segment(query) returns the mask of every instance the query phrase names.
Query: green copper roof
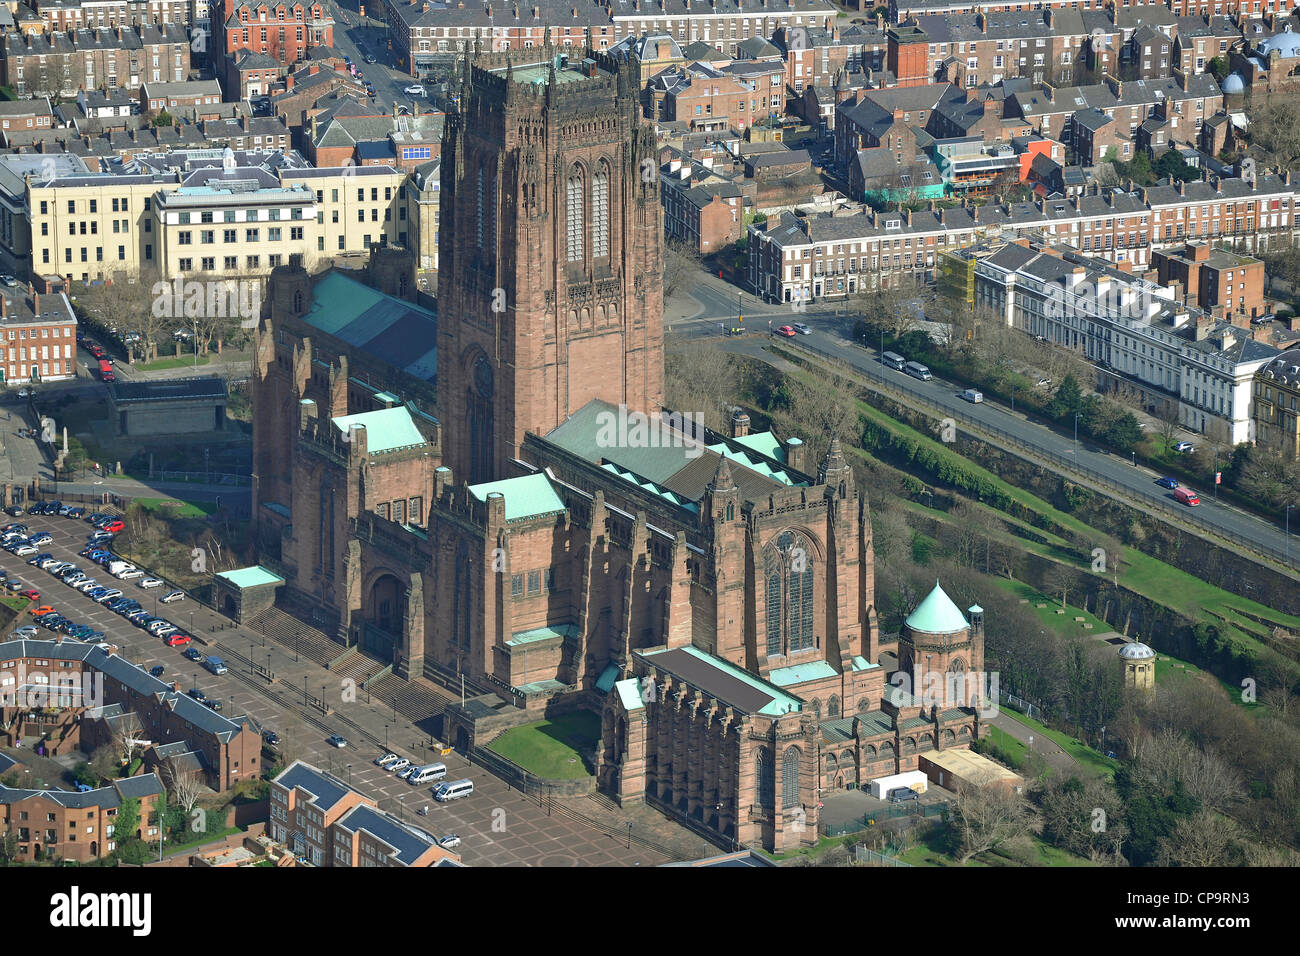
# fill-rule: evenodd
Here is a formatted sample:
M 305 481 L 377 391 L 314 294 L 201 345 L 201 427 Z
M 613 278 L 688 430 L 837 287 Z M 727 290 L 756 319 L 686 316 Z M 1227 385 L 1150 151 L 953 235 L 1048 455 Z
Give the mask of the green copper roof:
M 765 431 L 751 434 L 734 439 L 735 442 L 778 461 L 785 462 L 785 450 L 781 443 L 771 431 Z
M 968 628 L 969 624 L 961 612 L 936 581 L 936 586 L 914 611 L 908 617 L 905 623 L 910 630 L 928 633 L 946 633 Z
M 801 486 L 804 484 L 794 482 L 785 471 L 773 468 L 763 460 L 751 457 L 745 453 L 736 451 L 723 443 L 707 446 L 709 450 L 725 457 L 729 460 L 739 463 L 765 476 L 788 486 Z
M 607 693 L 614 688 L 620 669 L 617 664 L 608 664 L 595 684 L 596 689 L 602 693 Z
M 367 448 L 369 452 L 376 453 L 413 445 L 423 444 L 426 440 L 415 425 L 408 410 L 404 406 L 333 418 L 332 422 L 345 436 L 353 425 L 363 425 L 367 431 Z
M 644 705 L 641 698 L 639 680 L 632 678 L 615 682 L 615 687 L 625 710 L 630 711 L 641 709 Z
M 414 303 L 385 294 L 339 272 L 332 272 L 317 281 L 312 291 L 312 306 L 302 318 L 306 323 L 420 379 L 432 382 L 436 376 L 437 319 L 433 312 Z
M 856 672 L 880 667 L 880 665 L 870 663 L 864 658 L 860 656 L 854 656 L 852 659 L 852 670 Z
M 284 579 L 260 566 L 253 566 L 220 573 L 216 575 L 241 589 L 268 584 L 284 584 Z
M 504 496 L 506 521 L 522 520 L 565 511 L 565 506 L 544 473 L 468 486 L 468 491 L 481 501 L 486 501 L 489 494 L 498 492 Z
M 577 635 L 578 629 L 576 625 L 568 624 L 555 628 L 545 626 L 527 631 L 514 633 L 511 639 L 505 642 L 507 646 L 514 647 L 551 639 L 562 639 Z
M 769 679 L 772 683 L 780 687 L 784 687 L 812 680 L 833 677 L 837 674 L 833 667 L 825 661 L 815 661 L 807 663 L 776 669 L 770 672 Z

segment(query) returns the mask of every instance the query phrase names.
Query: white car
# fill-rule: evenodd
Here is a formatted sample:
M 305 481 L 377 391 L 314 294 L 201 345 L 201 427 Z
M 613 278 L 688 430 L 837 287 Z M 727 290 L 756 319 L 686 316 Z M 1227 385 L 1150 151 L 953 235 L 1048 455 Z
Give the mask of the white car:
M 137 586 L 146 590 L 162 586 L 165 582 L 161 579 L 150 577 L 146 577 L 137 582 Z
M 383 768 L 392 773 L 396 773 L 412 766 L 409 760 L 405 758 L 399 758 L 397 761 L 390 763 Z
M 7 275 L 0 276 L 0 280 L 5 286 L 13 288 L 18 286 L 18 280 L 14 276 L 6 274 Z
M 31 394 L 31 390 L 23 388 L 18 391 L 18 397 L 23 398 L 28 398 Z
M 460 846 L 462 841 L 460 837 L 453 833 L 442 837 L 438 839 L 438 845 L 445 849 L 454 849 Z
M 184 600 L 186 593 L 180 590 L 175 590 L 161 598 L 162 603 L 172 603 Z
M 419 769 L 417 765 L 411 764 L 411 765 L 400 771 L 397 775 L 399 779 L 406 780 Z
M 26 545 L 17 549 L 13 553 L 19 557 L 25 557 L 34 554 L 39 553 L 39 548 L 32 545 Z
M 387 753 L 374 760 L 375 765 L 383 767 L 389 763 L 393 763 L 400 759 L 398 755 L 391 753 Z
M 416 95 L 423 96 L 427 95 L 426 90 L 422 85 L 414 84 L 404 88 L 404 93 L 411 95 Z

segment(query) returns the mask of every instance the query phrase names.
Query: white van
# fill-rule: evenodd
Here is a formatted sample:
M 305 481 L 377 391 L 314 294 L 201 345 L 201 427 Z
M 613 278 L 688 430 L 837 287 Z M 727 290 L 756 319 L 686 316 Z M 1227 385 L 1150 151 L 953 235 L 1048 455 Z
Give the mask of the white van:
M 474 792 L 474 785 L 471 779 L 464 779 L 442 784 L 432 789 L 433 797 L 439 802 L 445 802 L 469 796 Z
M 413 785 L 421 785 L 442 780 L 446 777 L 446 766 L 442 763 L 433 763 L 415 769 L 407 778 L 408 782 Z

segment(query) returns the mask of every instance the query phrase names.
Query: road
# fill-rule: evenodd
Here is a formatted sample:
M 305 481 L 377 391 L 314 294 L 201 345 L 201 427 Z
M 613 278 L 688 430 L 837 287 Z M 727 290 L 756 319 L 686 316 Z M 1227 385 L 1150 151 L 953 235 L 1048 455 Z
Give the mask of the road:
M 801 319 L 814 328 L 811 334 L 780 341 L 849 363 L 858 373 L 926 406 L 937 406 L 936 425 L 943 416 L 953 417 L 959 431 L 971 431 L 962 424 L 967 420 L 997 439 L 999 432 L 1010 438 L 1012 447 L 1019 445 L 1068 471 L 1079 468 L 1085 478 L 1095 477 L 1119 487 L 1131 505 L 1156 509 L 1191 528 L 1198 526 L 1238 547 L 1264 554 L 1292 567 L 1300 567 L 1300 546 L 1292 553 L 1287 532 L 1273 524 L 1223 503 L 1214 502 L 1209 492 L 1202 492 L 1201 505 L 1191 510 L 1175 502 L 1172 492 L 1156 484 L 1159 474 L 1081 439 L 1077 444 L 1071 436 L 1031 421 L 992 401 L 972 404 L 961 399 L 962 387 L 936 378 L 926 383 L 880 364 L 878 349 L 866 349 L 852 342 L 837 321 L 808 315 Z M 728 343 L 729 350 L 758 354 L 769 338 L 757 335 Z
M 346 7 L 332 0 L 327 0 L 327 7 L 335 21 L 334 47 L 351 58 L 358 68 L 376 89 L 376 101 L 389 111 L 394 103 L 410 108 L 417 105 L 426 112 L 432 108 L 428 97 L 413 97 L 403 91 L 405 87 L 416 82 L 413 77 L 390 66 L 386 26 L 382 23 L 368 18 L 360 25 L 355 2 Z M 365 55 L 374 55 L 378 61 L 375 65 L 365 63 Z

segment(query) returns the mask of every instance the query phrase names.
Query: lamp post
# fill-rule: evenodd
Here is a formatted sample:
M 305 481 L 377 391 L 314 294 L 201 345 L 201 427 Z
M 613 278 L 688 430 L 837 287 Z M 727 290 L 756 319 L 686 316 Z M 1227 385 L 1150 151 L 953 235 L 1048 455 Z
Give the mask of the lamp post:
M 388 734 L 390 725 L 386 721 L 385 728 L 385 751 L 389 750 L 388 749 Z
M 349 778 L 349 788 L 352 784 L 352 765 L 347 763 L 347 767 Z
M 304 706 L 306 706 L 308 698 L 307 689 L 307 676 L 304 675 L 303 680 Z
M 1077 458 L 1078 448 L 1078 417 L 1079 413 L 1076 411 L 1074 415 L 1074 452 Z

